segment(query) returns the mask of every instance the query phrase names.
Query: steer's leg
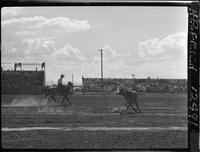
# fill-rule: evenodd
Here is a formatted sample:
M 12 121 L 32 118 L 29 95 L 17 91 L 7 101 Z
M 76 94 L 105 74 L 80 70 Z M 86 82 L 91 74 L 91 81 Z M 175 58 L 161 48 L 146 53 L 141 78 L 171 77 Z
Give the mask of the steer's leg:
M 131 103 L 130 106 L 136 113 L 137 111 L 132 105 Z
M 130 106 L 128 103 L 127 109 L 127 111 Z
M 135 104 L 137 108 L 137 111 L 138 109 L 141 114 L 142 112 L 139 107 L 137 103 L 137 101 L 135 101 Z
M 133 104 L 128 104 L 127 109 L 128 111 L 129 107 L 132 108 L 136 113 L 136 109 L 131 105 Z

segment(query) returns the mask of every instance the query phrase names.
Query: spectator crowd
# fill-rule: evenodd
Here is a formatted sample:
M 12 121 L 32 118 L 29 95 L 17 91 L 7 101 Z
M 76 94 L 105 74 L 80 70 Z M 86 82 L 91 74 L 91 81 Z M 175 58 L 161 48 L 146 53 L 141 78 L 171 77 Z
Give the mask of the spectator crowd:
M 156 93 L 172 93 L 170 92 L 179 93 L 186 93 L 187 91 L 187 80 L 185 79 L 153 79 L 149 78 L 145 79 L 128 79 L 118 78 L 120 79 L 114 78 L 104 78 L 103 80 L 99 78 L 86 78 L 82 77 L 82 81 L 83 87 L 86 92 L 98 92 L 102 90 L 109 92 L 113 92 L 116 91 L 118 86 L 120 86 L 126 89 L 131 89 L 135 90 L 139 92 Z

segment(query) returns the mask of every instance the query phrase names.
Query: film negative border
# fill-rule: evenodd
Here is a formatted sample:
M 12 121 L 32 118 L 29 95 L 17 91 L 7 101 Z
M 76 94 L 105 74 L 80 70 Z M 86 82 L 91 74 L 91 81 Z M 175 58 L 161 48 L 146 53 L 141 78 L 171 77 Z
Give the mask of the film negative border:
M 187 62 L 188 62 L 187 66 L 188 74 L 188 148 L 184 149 L 184 148 L 175 149 L 177 148 L 153 149 L 113 149 L 94 149 L 92 150 L 99 151 L 103 151 L 101 150 L 107 151 L 120 150 L 127 151 L 131 150 L 132 151 L 139 151 L 137 150 L 146 151 L 152 150 L 155 151 L 171 151 L 198 152 L 199 150 L 199 96 L 200 92 L 199 87 L 200 87 L 199 83 L 200 79 L 200 68 L 199 64 L 200 56 L 200 32 L 199 28 L 200 20 L 200 5 L 199 1 L 133 1 L 119 1 L 115 0 L 109 1 L 91 1 L 93 0 L 85 1 L 56 1 L 40 0 L 20 1 L 16 1 L 4 0 L 2 3 L 3 7 L 16 6 L 159 6 L 174 7 L 172 6 L 181 7 L 188 7 L 188 42 L 187 40 L 188 47 L 187 51 L 188 55 L 187 58 L 188 58 Z M 69 149 L 71 150 L 87 151 L 91 149 Z
M 200 41 L 199 36 L 199 5 L 197 4 L 192 3 L 188 8 L 188 149 L 193 152 L 194 150 L 194 152 L 199 150 L 199 52 L 200 50 L 199 45 Z

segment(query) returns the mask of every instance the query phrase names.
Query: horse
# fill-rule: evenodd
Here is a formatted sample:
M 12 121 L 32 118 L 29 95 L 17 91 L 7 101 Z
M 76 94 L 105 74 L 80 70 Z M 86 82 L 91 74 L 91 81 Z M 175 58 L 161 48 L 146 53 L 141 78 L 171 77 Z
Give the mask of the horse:
M 136 112 L 142 113 L 142 112 L 139 107 L 137 103 L 137 95 L 136 91 L 132 90 L 129 90 L 122 88 L 118 90 L 120 91 L 116 94 L 121 95 L 125 98 L 126 102 L 127 100 L 127 104 L 128 104 L 126 108 L 127 108 L 127 111 L 130 107 L 131 108 Z M 133 106 L 133 102 L 135 104 L 136 108 L 136 110 Z
M 56 95 L 63 96 L 63 97 L 62 101 L 60 105 L 66 105 L 65 102 L 65 98 L 69 104 L 70 105 L 72 105 L 71 100 L 70 102 L 69 97 L 70 93 L 71 95 L 73 94 L 72 87 L 68 85 L 66 86 L 63 85 L 63 86 L 62 90 L 61 90 L 56 87 L 52 87 L 54 88 L 47 87 L 44 89 L 44 93 L 45 99 L 49 96 L 54 100 L 54 103 L 56 103 L 56 99 L 55 97 Z

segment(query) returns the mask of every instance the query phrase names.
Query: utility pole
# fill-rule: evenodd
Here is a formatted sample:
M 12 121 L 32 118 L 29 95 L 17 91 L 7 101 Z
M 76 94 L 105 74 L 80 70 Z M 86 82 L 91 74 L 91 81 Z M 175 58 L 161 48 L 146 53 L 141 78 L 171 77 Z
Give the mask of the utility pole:
M 74 83 L 73 80 L 74 82 L 73 77 L 73 72 L 72 75 L 72 83 Z
M 101 52 L 101 78 L 103 82 L 103 49 L 99 49 L 101 50 L 97 50 Z
M 101 52 L 101 91 L 103 88 L 103 49 L 99 49 L 101 50 L 97 50 Z

